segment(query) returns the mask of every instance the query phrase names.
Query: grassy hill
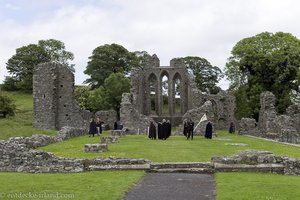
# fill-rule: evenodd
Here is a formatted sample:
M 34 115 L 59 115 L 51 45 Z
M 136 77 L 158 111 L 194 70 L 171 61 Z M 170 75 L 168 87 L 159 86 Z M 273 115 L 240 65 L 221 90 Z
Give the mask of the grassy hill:
M 14 117 L 4 118 L 0 118 L 0 139 L 7 139 L 11 137 L 20 136 L 30 136 L 34 134 L 43 134 L 52 135 L 56 133 L 56 131 L 50 130 L 42 130 L 34 128 L 33 128 L 32 124 L 33 120 L 33 99 L 32 94 L 25 93 L 19 92 L 10 92 L 0 91 L 2 93 L 14 99 L 17 109 L 16 113 Z

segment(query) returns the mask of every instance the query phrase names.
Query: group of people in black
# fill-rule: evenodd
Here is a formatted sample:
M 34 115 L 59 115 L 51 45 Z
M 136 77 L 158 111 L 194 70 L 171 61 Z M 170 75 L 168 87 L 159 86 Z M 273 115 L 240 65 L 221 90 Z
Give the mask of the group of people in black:
M 185 119 L 183 123 L 183 132 L 184 136 L 188 139 L 191 138 L 191 140 L 193 140 L 194 126 L 194 122 L 190 119 Z
M 163 119 L 162 122 L 158 122 L 157 127 L 157 135 L 156 132 L 156 127 L 153 121 L 150 121 L 149 129 L 149 133 L 148 137 L 151 139 L 156 139 L 156 135 L 158 139 L 165 140 L 170 137 L 171 133 L 171 124 L 169 120 L 167 120 Z
M 94 137 L 96 133 L 99 137 L 100 134 L 102 134 L 102 126 L 103 122 L 99 119 L 101 118 L 99 118 L 97 116 L 96 121 L 93 119 L 91 119 L 89 129 L 89 137 L 93 136 Z

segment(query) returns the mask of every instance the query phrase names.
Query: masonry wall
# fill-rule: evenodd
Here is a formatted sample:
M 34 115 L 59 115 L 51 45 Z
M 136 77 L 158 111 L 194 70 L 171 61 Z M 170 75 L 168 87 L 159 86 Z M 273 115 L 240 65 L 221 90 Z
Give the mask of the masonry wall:
M 74 76 L 72 72 L 65 66 L 60 64 L 54 63 L 46 63 L 36 66 L 33 77 L 33 86 L 34 108 L 34 120 L 33 125 L 38 128 L 45 129 L 54 129 L 58 130 L 65 126 L 69 126 L 74 127 L 88 129 L 90 115 L 89 111 L 81 110 L 74 100 Z
M 133 70 L 131 76 L 131 83 L 132 87 L 130 95 L 130 100 L 125 103 L 122 103 L 121 110 L 121 120 L 124 124 L 125 127 L 132 127 L 131 116 L 126 113 L 137 112 L 136 116 L 141 115 L 154 119 L 157 123 L 163 119 L 171 120 L 170 121 L 173 127 L 182 124 L 184 116 L 188 113 L 198 109 L 207 101 L 211 101 L 213 110 L 212 112 L 214 116 L 209 119 L 214 123 L 214 126 L 218 129 L 227 129 L 230 123 L 235 121 L 234 113 L 235 111 L 235 98 L 233 94 L 223 91 L 216 95 L 203 94 L 197 87 L 193 77 L 188 71 L 183 62 L 179 59 L 172 59 L 170 62 L 170 66 L 160 66 L 160 62 L 156 55 L 153 55 L 145 64 L 143 68 Z M 168 97 L 169 101 L 168 105 L 169 107 L 167 112 L 163 112 L 162 106 L 163 102 L 162 95 L 162 78 L 165 74 L 168 78 Z M 180 112 L 176 112 L 175 101 L 175 94 L 174 83 L 178 77 L 180 80 L 180 89 L 181 87 L 180 95 L 181 107 Z M 149 87 L 151 79 L 155 80 L 155 113 L 150 113 L 150 91 Z M 193 112 L 199 115 L 193 114 L 193 119 L 195 123 L 199 121 L 204 114 L 201 112 Z M 137 120 L 135 122 L 135 126 L 139 126 L 140 123 L 144 124 L 146 122 Z

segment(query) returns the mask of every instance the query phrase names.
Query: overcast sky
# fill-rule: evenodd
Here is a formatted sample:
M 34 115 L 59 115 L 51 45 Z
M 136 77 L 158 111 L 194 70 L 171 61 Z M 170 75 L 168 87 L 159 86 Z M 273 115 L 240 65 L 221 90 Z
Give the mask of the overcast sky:
M 120 44 L 130 51 L 145 51 L 158 56 L 162 65 L 169 65 L 169 61 L 174 57 L 197 56 L 206 58 L 210 63 L 223 69 L 233 47 L 241 39 L 253 36 L 264 31 L 273 32 L 288 32 L 300 39 L 300 1 L 294 0 L 253 0 L 249 1 L 241 0 L 0 0 L 0 83 L 4 80 L 4 76 L 8 75 L 5 62 L 14 54 L 17 48 L 30 44 L 35 44 L 42 39 L 56 39 L 65 43 L 67 50 L 73 52 L 75 56 L 74 62 L 75 66 L 75 84 L 81 84 L 87 77 L 83 72 L 86 67 L 88 59 L 94 49 L 101 45 L 115 43 Z M 228 86 L 228 82 L 224 81 L 219 85 L 225 90 Z

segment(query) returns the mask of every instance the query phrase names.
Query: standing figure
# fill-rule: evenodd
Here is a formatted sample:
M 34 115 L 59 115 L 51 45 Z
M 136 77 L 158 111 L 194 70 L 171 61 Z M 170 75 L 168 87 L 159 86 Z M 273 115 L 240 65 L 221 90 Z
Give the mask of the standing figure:
M 95 123 L 94 119 L 91 119 L 89 129 L 89 136 L 90 138 L 92 134 L 93 136 L 94 138 L 94 136 L 97 132 L 96 121 Z
M 97 135 L 102 134 L 102 126 L 103 122 L 101 122 L 99 116 L 96 120 L 97 134 Z
M 233 122 L 231 122 L 230 125 L 229 129 L 229 133 L 232 133 L 230 134 L 235 133 L 235 126 Z
M 185 137 L 187 137 L 188 131 L 189 128 L 187 119 L 184 119 L 183 124 L 183 133 Z
M 162 139 L 165 140 L 167 139 L 168 131 L 168 127 L 167 123 L 165 119 L 163 119 L 162 122 Z
M 188 125 L 188 134 L 187 138 L 188 140 L 191 136 L 191 140 L 193 140 L 193 136 L 194 126 L 194 122 L 190 119 L 189 118 Z
M 150 121 L 149 132 L 149 138 L 152 139 L 156 139 L 156 128 L 153 122 L 154 121 Z
M 118 122 L 116 120 L 114 123 L 114 130 L 117 130 L 118 128 Z
M 160 122 L 158 122 L 158 139 L 163 139 L 163 137 L 162 132 L 163 134 L 162 127 L 162 123 Z
M 210 139 L 212 139 L 212 129 L 213 131 L 212 123 L 209 121 L 206 126 L 205 133 L 205 138 Z
M 166 138 L 170 137 L 171 135 L 171 129 L 172 129 L 171 125 L 170 120 L 167 120 L 166 125 L 167 123 L 167 137 Z

